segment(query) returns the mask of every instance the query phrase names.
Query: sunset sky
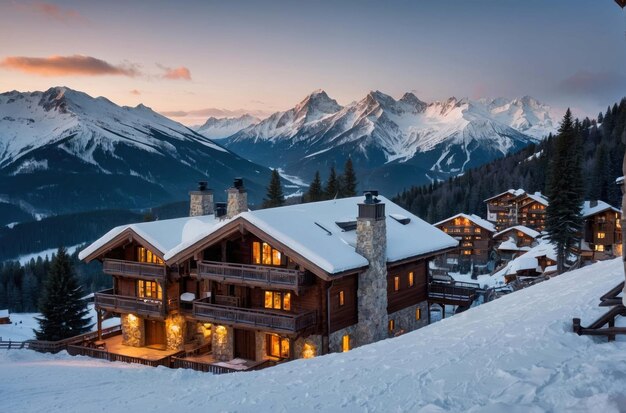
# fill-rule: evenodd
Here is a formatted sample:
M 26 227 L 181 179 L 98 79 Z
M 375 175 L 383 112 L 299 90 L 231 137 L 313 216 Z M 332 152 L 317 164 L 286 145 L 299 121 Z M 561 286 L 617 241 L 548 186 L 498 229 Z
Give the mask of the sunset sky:
M 0 0 L 0 90 L 33 91 L 63 85 L 131 106 L 143 103 L 186 124 L 200 123 L 218 107 L 233 115 L 246 111 L 261 115 L 289 108 L 313 90 L 322 88 L 342 105 L 361 98 L 370 90 L 379 90 L 397 97 L 406 91 L 413 91 L 423 100 L 445 99 L 450 96 L 486 97 L 531 95 L 557 108 L 572 106 L 580 114 L 596 115 L 598 110 L 626 95 L 626 15 L 610 0 L 347 1 L 132 1 L 22 1 Z

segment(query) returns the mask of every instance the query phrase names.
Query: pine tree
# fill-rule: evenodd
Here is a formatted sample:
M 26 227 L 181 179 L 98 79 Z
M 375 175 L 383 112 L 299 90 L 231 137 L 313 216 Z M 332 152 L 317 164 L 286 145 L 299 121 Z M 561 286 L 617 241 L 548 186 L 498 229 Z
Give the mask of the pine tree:
M 356 196 L 357 178 L 354 170 L 352 161 L 349 156 L 344 166 L 344 170 L 341 188 L 341 197 L 351 197 Z
M 284 205 L 285 201 L 281 183 L 279 171 L 275 169 L 272 172 L 270 182 L 267 188 L 267 193 L 266 197 L 263 201 L 263 208 L 271 208 L 280 206 Z
M 323 190 L 320 176 L 319 171 L 316 171 L 315 176 L 313 180 L 310 185 L 306 195 L 305 196 L 305 202 L 315 202 L 320 201 L 324 199 L 324 192 Z
M 34 329 L 37 339 L 44 340 L 57 341 L 84 333 L 90 330 L 93 325 L 88 316 L 87 304 L 82 298 L 84 293 L 75 276 L 72 264 L 65 248 L 60 247 L 52 261 L 50 269 L 45 280 L 43 294 L 39 303 L 39 309 L 42 316 L 36 319 L 39 323 L 39 331 Z
M 331 166 L 329 176 L 326 184 L 325 191 L 325 199 L 333 199 L 337 198 L 340 194 L 340 189 L 338 180 L 336 172 L 334 165 Z
M 581 165 L 582 159 L 580 151 L 581 145 L 572 120 L 571 112 L 568 108 L 559 129 L 559 133 L 556 139 L 553 157 L 546 189 L 549 201 L 546 213 L 546 230 L 552 243 L 556 247 L 557 257 L 557 267 L 559 274 L 564 271 L 565 260 L 568 253 L 578 242 L 579 234 L 582 229 L 581 205 L 583 201 L 583 182 Z

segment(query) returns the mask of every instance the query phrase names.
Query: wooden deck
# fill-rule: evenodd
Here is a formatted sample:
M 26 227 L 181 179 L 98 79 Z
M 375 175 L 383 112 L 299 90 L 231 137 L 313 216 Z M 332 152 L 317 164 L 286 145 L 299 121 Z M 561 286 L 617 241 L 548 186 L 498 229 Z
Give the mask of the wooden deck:
M 477 295 L 478 283 L 475 287 L 469 285 L 469 283 L 464 283 L 468 285 L 459 285 L 433 282 L 429 284 L 428 293 L 428 301 L 431 303 L 437 303 L 447 305 L 466 306 L 470 306 L 476 297 Z
M 272 287 L 292 290 L 298 293 L 305 281 L 305 273 L 301 271 L 276 267 L 219 262 L 209 261 L 203 261 L 198 263 L 198 269 L 197 274 L 198 278 L 240 285 L 266 287 Z
M 316 324 L 317 320 L 316 312 L 309 312 L 297 314 L 285 312 L 269 311 L 261 309 L 239 308 L 208 303 L 204 300 L 195 300 L 193 304 L 192 316 L 196 319 L 206 322 L 227 324 L 236 327 L 248 327 L 261 328 L 276 332 L 293 333 L 303 330 Z
M 143 298 L 121 296 L 113 293 L 113 289 L 109 289 L 94 294 L 95 300 L 95 308 L 109 311 L 117 313 L 133 313 L 149 317 L 162 318 L 166 315 L 163 301 Z
M 141 279 L 159 280 L 160 281 L 165 280 L 167 272 L 167 266 L 156 264 L 142 263 L 130 261 L 110 259 L 105 259 L 103 263 L 103 272 L 110 275 L 120 275 L 126 277 Z

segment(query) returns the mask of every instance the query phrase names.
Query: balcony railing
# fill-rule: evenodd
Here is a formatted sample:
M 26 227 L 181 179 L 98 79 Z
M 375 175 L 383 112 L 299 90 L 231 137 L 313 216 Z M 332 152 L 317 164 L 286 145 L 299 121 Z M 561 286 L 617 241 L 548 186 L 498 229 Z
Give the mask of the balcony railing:
M 105 259 L 103 265 L 103 272 L 112 275 L 120 275 L 128 277 L 136 278 L 165 279 L 166 275 L 166 266 L 157 264 L 143 263 L 121 260 L 109 259 Z
M 296 270 L 262 266 L 206 261 L 198 263 L 198 277 L 218 281 L 225 281 L 229 283 L 238 284 L 266 286 L 275 286 L 281 288 L 296 290 L 304 283 L 304 272 Z
M 280 313 L 258 309 L 236 308 L 207 303 L 200 300 L 196 300 L 193 305 L 193 316 L 198 319 L 209 322 L 216 323 L 222 323 L 235 326 L 244 327 L 255 327 L 268 329 L 273 331 L 294 333 L 315 325 L 317 321 L 316 312 L 309 312 L 297 314 Z
M 122 296 L 114 294 L 112 289 L 102 291 L 95 294 L 95 307 L 98 309 L 104 309 L 115 312 L 128 313 L 133 313 L 148 316 L 155 316 L 160 317 L 165 315 L 165 311 L 163 301 L 143 298 Z

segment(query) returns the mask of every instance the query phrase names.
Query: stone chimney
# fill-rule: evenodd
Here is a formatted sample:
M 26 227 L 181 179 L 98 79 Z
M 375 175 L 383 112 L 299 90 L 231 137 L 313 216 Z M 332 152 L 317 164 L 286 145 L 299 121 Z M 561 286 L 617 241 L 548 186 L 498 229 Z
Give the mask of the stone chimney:
M 355 340 L 355 345 L 359 346 L 380 340 L 388 337 L 387 292 L 387 277 L 386 254 L 387 243 L 385 213 L 385 204 L 376 198 L 377 191 L 365 192 L 365 200 L 358 204 L 358 211 L 356 235 L 356 252 L 365 257 L 369 263 L 368 268 L 359 275 L 357 296 L 358 306 L 358 323 Z
M 247 192 L 244 187 L 242 178 L 235 178 L 234 181 L 233 186 L 227 190 L 228 197 L 227 206 L 227 212 L 226 214 L 227 218 L 231 218 L 242 212 L 248 211 Z
M 198 190 L 189 192 L 190 196 L 190 209 L 189 216 L 196 216 L 209 215 L 213 213 L 213 194 L 212 190 L 207 187 L 207 181 L 200 181 L 198 184 Z

